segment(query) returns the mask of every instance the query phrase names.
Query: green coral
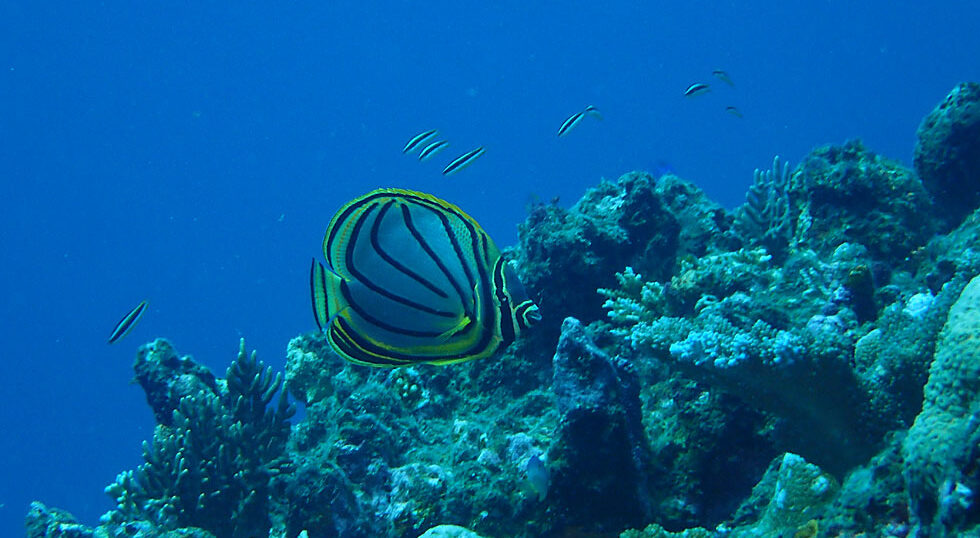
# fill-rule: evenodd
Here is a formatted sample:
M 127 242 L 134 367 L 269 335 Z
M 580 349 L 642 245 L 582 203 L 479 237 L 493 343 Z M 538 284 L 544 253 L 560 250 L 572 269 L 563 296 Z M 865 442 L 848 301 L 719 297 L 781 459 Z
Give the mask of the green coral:
M 266 533 L 270 527 L 270 502 L 279 476 L 291 468 L 285 450 L 290 428 L 288 420 L 294 412 L 281 389 L 283 379 L 258 360 L 254 352 L 249 356 L 242 339 L 238 357 L 227 370 L 225 382 L 218 393 L 202 390 L 182 397 L 172 415 L 171 425 L 158 424 L 151 444 L 144 442 L 143 453 L 144 463 L 134 471 L 123 472 L 105 491 L 117 501 L 117 508 L 104 518 L 109 521 L 148 520 L 166 529 L 198 527 L 208 530 L 218 538 L 248 538 L 258 531 Z

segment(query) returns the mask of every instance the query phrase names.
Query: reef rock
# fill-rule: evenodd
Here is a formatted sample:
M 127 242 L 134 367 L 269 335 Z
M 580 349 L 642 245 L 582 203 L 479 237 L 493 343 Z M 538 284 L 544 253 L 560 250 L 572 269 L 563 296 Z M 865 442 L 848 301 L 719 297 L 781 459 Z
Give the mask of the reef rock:
M 136 380 L 145 392 L 147 401 L 153 411 L 157 423 L 167 426 L 172 426 L 173 411 L 177 409 L 182 398 L 204 392 L 216 396 L 219 392 L 215 377 L 208 368 L 198 363 L 190 356 L 179 356 L 170 342 L 164 339 L 158 339 L 140 347 L 133 365 Z
M 892 266 L 896 259 L 901 260 L 931 237 L 935 228 L 931 202 L 922 184 L 912 171 L 893 161 L 883 158 L 869 150 L 859 141 L 850 141 L 843 145 L 818 148 L 809 154 L 791 180 L 788 192 L 796 219 L 794 242 L 828 257 L 842 243 L 858 243 L 867 248 L 872 259 Z
M 740 527 L 732 536 L 797 536 L 814 526 L 817 519 L 821 518 L 829 505 L 836 497 L 839 487 L 836 481 L 818 467 L 805 461 L 802 457 L 791 453 L 785 453 L 773 461 L 763 478 L 740 509 L 736 519 L 745 518 L 747 513 L 758 517 L 754 524 Z
M 980 516 L 975 505 L 980 478 L 974 470 L 980 457 L 980 422 L 976 419 L 980 406 L 980 275 L 969 282 L 952 308 L 940 337 L 925 389 L 923 408 L 910 430 L 904 444 L 905 472 L 913 521 L 924 535 L 945 535 L 980 523 Z
M 947 96 L 922 122 L 918 130 L 914 156 L 914 166 L 926 188 L 944 210 L 941 216 L 948 219 L 948 225 L 953 226 L 967 214 L 980 205 L 980 84 L 971 82 L 958 84 Z
M 543 329 L 534 331 L 553 343 L 560 319 L 570 316 L 587 323 L 604 318 L 602 303 L 595 295 L 596 288 L 614 286 L 616 272 L 628 265 L 651 277 L 666 278 L 673 272 L 678 259 L 684 256 L 701 256 L 723 243 L 732 241 L 732 216 L 694 185 L 673 175 L 666 175 L 658 179 L 643 171 L 622 175 L 616 182 L 603 181 L 598 187 L 591 189 L 570 210 L 554 205 L 539 205 L 533 208 L 524 223 L 519 226 L 520 240 L 519 259 L 523 281 L 540 307 L 544 318 Z
M 626 361 L 609 357 L 595 346 L 579 321 L 568 317 L 562 325 L 562 334 L 553 360 L 554 372 L 553 389 L 557 396 L 560 417 L 556 435 L 549 451 L 549 459 L 552 463 L 552 501 L 554 510 L 571 526 L 579 526 L 598 532 L 620 531 L 628 527 L 637 527 L 648 520 L 651 510 L 647 486 L 648 447 L 642 427 L 638 379 Z

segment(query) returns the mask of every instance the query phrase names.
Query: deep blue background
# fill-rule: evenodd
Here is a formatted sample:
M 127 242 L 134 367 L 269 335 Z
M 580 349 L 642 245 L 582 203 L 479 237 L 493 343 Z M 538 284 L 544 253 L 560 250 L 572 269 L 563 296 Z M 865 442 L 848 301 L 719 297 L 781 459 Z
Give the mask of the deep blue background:
M 945 12 L 911 2 L 686 2 L 663 3 L 507 2 L 388 2 L 326 7 L 327 2 L 203 3 L 7 1 L 0 4 L 0 280 L 0 383 L 0 536 L 20 535 L 27 503 L 34 498 L 67 509 L 89 524 L 112 505 L 101 490 L 121 471 L 140 464 L 140 442 L 151 437 L 153 420 L 129 368 L 138 345 L 160 335 L 222 374 L 243 335 L 264 360 L 281 370 L 288 339 L 312 328 L 306 272 L 331 215 L 345 200 L 382 185 L 428 190 L 464 207 L 503 245 L 513 244 L 529 198 L 573 203 L 587 187 L 634 169 L 653 169 L 662 160 L 729 208 L 741 202 L 755 167 L 767 167 L 777 152 L 795 164 L 814 146 L 860 137 L 874 150 L 910 165 L 917 123 L 957 82 L 980 79 L 980 39 L 974 31 L 980 13 L 975 2 L 943 2 Z M 453 144 L 435 161 L 421 164 L 399 151 L 411 134 L 436 126 Z M 132 335 L 111 347 L 105 342 L 114 322 L 145 297 L 151 305 Z M 449 157 L 481 144 L 488 152 L 470 168 L 448 179 L 438 173 Z M 604 113 L 604 121 L 589 119 L 560 140 L 554 134 L 563 119 L 591 102 Z M 696 80 L 712 83 L 714 91 L 695 100 L 680 96 Z M 736 88 L 712 80 L 711 70 L 728 70 Z M 727 104 L 741 108 L 742 120 L 723 112 Z

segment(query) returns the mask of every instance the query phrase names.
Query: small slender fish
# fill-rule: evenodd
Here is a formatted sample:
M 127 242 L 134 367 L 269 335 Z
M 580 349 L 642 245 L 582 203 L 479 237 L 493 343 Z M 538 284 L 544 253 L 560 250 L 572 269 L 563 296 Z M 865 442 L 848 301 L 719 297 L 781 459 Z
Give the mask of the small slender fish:
M 709 85 L 704 83 L 696 83 L 691 85 L 685 90 L 684 95 L 687 97 L 692 97 L 706 93 L 710 91 Z
M 577 126 L 586 115 L 590 115 L 602 120 L 601 113 L 592 105 L 588 105 L 585 109 L 572 115 L 564 121 L 557 132 L 557 136 L 561 137 L 568 133 L 572 129 Z
M 726 108 L 726 112 L 738 118 L 742 118 L 743 114 L 734 106 L 727 106 Z
M 424 162 L 436 154 L 449 145 L 449 142 L 445 140 L 441 140 L 432 143 L 425 147 L 420 153 L 417 160 Z
M 432 129 L 421 133 L 411 138 L 405 146 L 402 153 L 409 153 L 420 147 L 425 142 L 437 134 L 438 130 L 436 129 Z
M 115 326 L 107 342 L 111 344 L 117 341 L 127 335 L 139 320 L 147 307 L 148 302 L 144 300 L 124 316 Z
M 732 80 L 726 72 L 719 69 L 717 69 L 712 72 L 712 75 L 732 87 L 735 86 Z
M 443 171 L 442 174 L 447 176 L 456 173 L 469 165 L 474 161 L 485 153 L 485 148 L 482 146 L 461 155 L 449 163 Z

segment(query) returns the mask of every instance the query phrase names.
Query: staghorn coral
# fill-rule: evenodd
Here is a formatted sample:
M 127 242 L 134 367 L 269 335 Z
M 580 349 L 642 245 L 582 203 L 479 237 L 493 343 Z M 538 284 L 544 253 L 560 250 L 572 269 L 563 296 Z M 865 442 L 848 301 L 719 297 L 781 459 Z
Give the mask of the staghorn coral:
M 117 508 L 103 517 L 105 522 L 149 521 L 163 528 L 198 527 L 208 530 L 218 538 L 246 538 L 258 531 L 267 532 L 270 527 L 270 498 L 280 474 L 288 471 L 291 465 L 285 451 L 293 410 L 281 389 L 282 378 L 258 360 L 254 352 L 249 356 L 242 339 L 238 357 L 227 370 L 225 382 L 216 392 L 203 389 L 181 397 L 169 423 L 157 425 L 152 443 L 143 443 L 144 462 L 137 470 L 122 472 L 105 491 L 117 501 Z M 176 355 L 168 343 L 159 340 L 142 348 L 138 360 L 168 364 L 185 364 L 187 359 L 176 361 Z M 153 397 L 148 393 L 148 401 L 161 401 Z

